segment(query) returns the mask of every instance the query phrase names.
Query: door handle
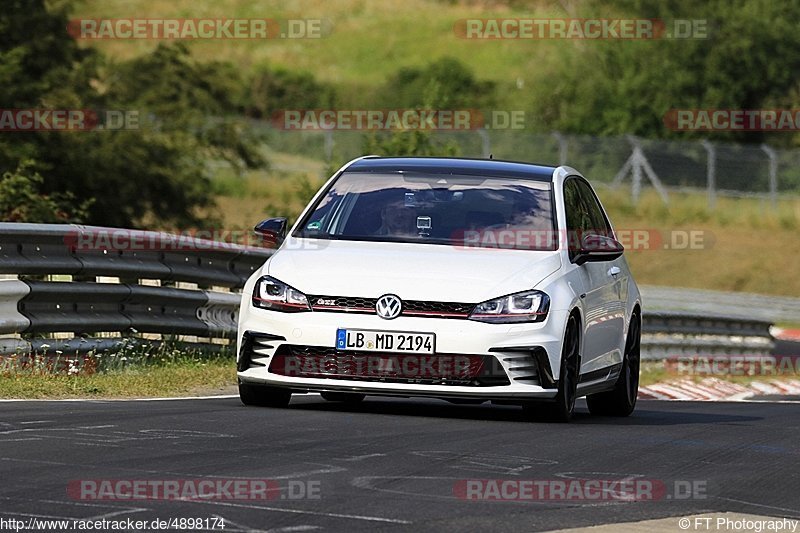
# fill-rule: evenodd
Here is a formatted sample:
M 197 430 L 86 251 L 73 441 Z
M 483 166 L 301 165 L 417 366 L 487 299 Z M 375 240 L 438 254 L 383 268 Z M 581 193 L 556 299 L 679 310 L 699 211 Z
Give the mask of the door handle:
M 621 269 L 620 268 L 616 266 L 612 266 L 607 272 L 609 276 L 611 276 L 615 277 L 621 273 Z

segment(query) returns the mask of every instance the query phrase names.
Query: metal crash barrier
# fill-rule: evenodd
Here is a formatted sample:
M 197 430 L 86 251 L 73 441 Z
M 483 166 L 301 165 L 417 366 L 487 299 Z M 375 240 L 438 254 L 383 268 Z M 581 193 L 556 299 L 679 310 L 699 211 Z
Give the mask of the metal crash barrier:
M 160 334 L 167 337 L 194 336 L 205 340 L 235 338 L 240 297 L 238 292 L 251 274 L 271 256 L 273 250 L 158 232 L 63 224 L 0 223 L 0 274 L 14 279 L 0 280 L 0 334 L 19 334 L 12 338 L 0 339 L 0 353 L 69 351 L 83 353 L 93 350 L 112 350 L 125 338 L 143 334 Z
M 272 250 L 158 232 L 63 224 L 0 223 L 0 273 L 20 279 L 0 280 L 0 334 L 20 334 L 14 338 L 0 339 L 0 352 L 67 349 L 83 352 L 93 349 L 112 349 L 117 341 L 96 334 L 117 333 L 119 337 L 141 334 L 158 334 L 169 336 L 194 336 L 206 339 L 235 339 L 240 296 L 236 292 L 271 255 Z M 754 318 L 732 317 L 725 314 L 731 299 L 744 297 L 704 291 L 703 304 L 717 307 L 689 310 L 651 311 L 686 300 L 687 289 L 649 288 L 644 295 L 642 357 L 649 360 L 679 355 L 769 354 L 775 345 L 769 330 L 772 323 L 762 315 Z M 72 338 L 42 339 L 43 335 L 72 334 Z M 794 302 L 781 302 L 781 309 L 794 309 Z M 108 282 L 109 276 L 120 282 Z

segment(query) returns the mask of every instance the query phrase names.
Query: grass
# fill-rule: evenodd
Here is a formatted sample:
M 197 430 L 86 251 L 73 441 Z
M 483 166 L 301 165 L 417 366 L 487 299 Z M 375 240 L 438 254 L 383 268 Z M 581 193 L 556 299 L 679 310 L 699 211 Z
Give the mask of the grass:
M 0 380 L 0 398 L 24 398 L 28 399 L 45 398 L 52 399 L 67 398 L 135 398 L 218 394 L 231 391 L 236 382 L 235 366 L 232 360 L 218 359 L 192 365 L 179 365 L 159 367 L 133 367 L 127 369 L 89 375 L 39 374 L 28 374 L 22 373 L 11 376 L 7 376 Z
M 15 355 L 0 358 L 0 398 L 115 398 L 152 397 L 217 394 L 231 391 L 236 382 L 236 373 L 233 357 L 225 352 L 208 353 L 178 345 L 162 345 L 157 347 L 127 343 L 114 353 L 90 353 L 83 357 L 60 354 L 55 356 L 36 354 L 27 356 Z
M 760 382 L 783 381 L 790 379 L 800 379 L 800 374 L 785 373 L 781 373 L 769 374 L 771 373 L 749 375 L 745 372 L 741 375 L 734 373 L 729 374 L 719 373 L 711 373 L 707 374 L 697 373 L 689 373 L 679 372 L 675 370 L 667 369 L 663 361 L 642 361 L 640 373 L 640 386 L 644 387 L 658 383 L 665 383 L 688 379 L 696 383 L 708 378 L 717 378 L 728 382 L 745 385 L 755 382 Z
M 85 0 L 76 6 L 73 18 L 226 18 L 321 19 L 327 29 L 321 39 L 221 40 L 187 41 L 197 55 L 205 59 L 230 60 L 245 71 L 264 65 L 278 66 L 312 72 L 321 79 L 351 87 L 373 86 L 381 83 L 400 66 L 420 66 L 442 56 L 452 56 L 471 66 L 479 78 L 494 80 L 514 87 L 521 97 L 525 94 L 524 87 L 535 79 L 546 79 L 549 65 L 557 65 L 568 47 L 579 47 L 580 43 L 566 43 L 556 40 L 470 40 L 458 38 L 452 29 L 457 20 L 467 18 L 512 17 L 565 17 L 564 10 L 551 2 L 537 2 L 515 9 L 492 2 L 451 2 L 432 0 L 373 2 L 369 0 L 315 0 L 245 2 L 229 0 L 201 3 L 190 0 L 130 0 L 115 2 Z M 153 49 L 158 43 L 153 40 L 97 40 L 84 42 L 115 58 L 129 59 Z
M 672 376 L 666 370 L 662 362 L 648 361 L 642 361 L 640 367 L 640 387 L 648 386 L 657 383 L 666 382 L 670 380 L 670 378 L 676 378 L 677 375 Z
M 154 349 L 147 346 L 135 346 L 131 344 L 114 353 L 102 354 L 89 354 L 84 358 L 59 356 L 55 358 L 36 355 L 29 357 L 12 356 L 0 358 L 0 399 L 69 399 L 82 398 L 95 399 L 173 397 L 200 395 L 235 394 L 236 373 L 233 357 L 224 353 L 210 354 L 177 346 L 162 346 Z M 664 361 L 642 361 L 640 383 L 643 387 L 658 383 L 689 379 L 698 382 L 707 377 L 715 377 L 735 383 L 746 384 L 755 381 L 772 381 L 777 379 L 798 378 L 798 374 L 764 375 L 717 375 L 687 374 L 665 366 Z
M 324 163 L 284 154 L 270 155 L 270 170 L 254 170 L 246 172 L 243 176 L 237 176 L 226 169 L 218 173 L 214 181 L 217 209 L 211 212 L 223 220 L 223 228 L 231 230 L 249 229 L 262 219 L 277 216 L 297 216 L 324 181 L 327 168 Z
M 78 375 L 31 373 L 21 373 L 11 376 L 5 376 L 0 382 L 0 398 L 51 399 L 78 398 L 141 398 L 234 393 L 236 374 L 233 362 L 224 357 L 194 364 L 178 364 L 166 366 L 140 366 L 89 375 Z M 755 381 L 769 381 L 791 377 L 796 379 L 800 376 L 712 376 L 690 375 L 667 371 L 662 362 L 644 361 L 641 368 L 640 385 L 645 386 L 688 378 L 698 382 L 705 377 L 716 377 L 735 383 L 745 384 Z
M 599 193 L 617 229 L 654 230 L 667 245 L 671 239 L 681 237 L 689 232 L 697 232 L 704 240 L 702 247 L 695 249 L 679 249 L 658 247 L 654 249 L 630 250 L 626 255 L 638 282 L 644 284 L 769 294 L 800 297 L 800 279 L 797 275 L 796 258 L 800 252 L 800 240 L 796 237 L 800 225 L 800 198 L 782 199 L 774 209 L 768 201 L 759 199 L 719 199 L 715 210 L 708 210 L 703 194 L 672 194 L 670 206 L 664 206 L 654 193 L 647 191 L 637 206 L 631 205 L 624 192 L 599 189 Z

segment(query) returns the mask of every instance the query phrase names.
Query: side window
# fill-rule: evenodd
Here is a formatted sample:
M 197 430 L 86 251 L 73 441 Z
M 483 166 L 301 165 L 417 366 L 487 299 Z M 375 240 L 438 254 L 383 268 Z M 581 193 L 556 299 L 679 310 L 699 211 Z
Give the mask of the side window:
M 597 234 L 613 237 L 613 233 L 596 196 L 588 184 L 582 179 L 574 177 L 567 179 L 564 184 L 564 195 L 567 229 L 567 243 L 570 260 L 574 259 L 580 249 L 583 237 L 588 234 Z
M 587 217 L 590 222 L 590 226 L 582 228 L 587 232 L 607 236 L 613 236 L 610 226 L 605 216 L 602 208 L 596 196 L 589 185 L 584 180 L 575 180 L 585 207 Z
M 579 250 L 582 236 L 585 230 L 591 226 L 587 211 L 580 193 L 578 185 L 578 180 L 574 178 L 568 178 L 564 184 L 564 199 L 566 215 L 567 235 L 567 243 L 570 260 L 572 260 Z
M 581 228 L 580 216 L 581 207 L 580 203 L 581 203 L 580 193 L 575 179 L 567 179 L 564 184 L 564 193 L 567 229 L 570 230 L 576 230 Z

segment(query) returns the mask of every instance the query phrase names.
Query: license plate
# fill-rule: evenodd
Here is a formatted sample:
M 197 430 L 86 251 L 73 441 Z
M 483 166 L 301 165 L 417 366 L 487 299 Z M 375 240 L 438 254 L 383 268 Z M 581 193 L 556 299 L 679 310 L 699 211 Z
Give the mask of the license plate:
M 348 329 L 341 328 L 337 330 L 336 345 L 337 350 L 347 350 L 402 353 L 431 354 L 435 353 L 435 333 L 397 332 Z

